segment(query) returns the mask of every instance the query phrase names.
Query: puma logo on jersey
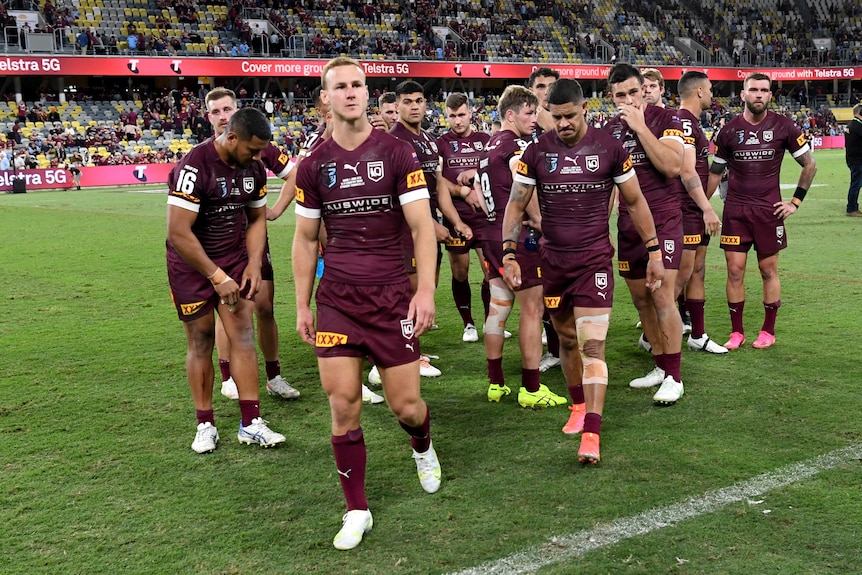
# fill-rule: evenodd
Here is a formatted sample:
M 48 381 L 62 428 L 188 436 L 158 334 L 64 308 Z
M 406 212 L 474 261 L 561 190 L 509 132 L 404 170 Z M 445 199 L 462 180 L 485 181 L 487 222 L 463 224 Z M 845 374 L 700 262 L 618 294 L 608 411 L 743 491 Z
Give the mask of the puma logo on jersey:
M 360 162 L 358 162 L 354 165 L 351 165 L 346 163 L 343 165 L 343 169 L 348 169 L 352 171 L 357 175 L 358 175 L 358 167 Z

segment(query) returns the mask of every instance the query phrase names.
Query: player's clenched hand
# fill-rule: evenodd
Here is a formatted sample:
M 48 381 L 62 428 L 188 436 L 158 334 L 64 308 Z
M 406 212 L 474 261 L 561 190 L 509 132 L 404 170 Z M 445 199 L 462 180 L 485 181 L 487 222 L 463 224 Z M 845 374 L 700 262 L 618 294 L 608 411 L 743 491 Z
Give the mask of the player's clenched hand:
M 462 236 L 465 240 L 470 241 L 473 237 L 473 233 L 471 228 L 465 223 L 461 222 L 461 223 L 455 225 L 454 228 L 457 233 Z
M 646 128 L 643 108 L 631 104 L 620 104 L 618 107 L 620 117 L 628 126 L 632 131 L 637 132 Z
M 444 243 L 451 240 L 452 238 L 447 228 L 435 220 L 434 221 L 434 226 L 436 238 L 438 243 Z
M 435 311 L 434 294 L 433 290 L 424 290 L 419 288 L 410 301 L 407 320 L 412 320 L 414 324 L 414 333 L 417 338 L 432 328 L 435 320 Z
M 652 293 L 660 289 L 665 275 L 665 269 L 661 259 L 654 259 L 650 258 L 648 262 L 646 273 L 646 286 Z
M 316 330 L 314 324 L 314 317 L 309 307 L 297 308 L 297 327 L 296 329 L 304 342 L 315 346 L 316 336 Z
M 512 290 L 520 290 L 522 283 L 521 269 L 516 259 L 509 257 L 503 260 L 504 268 L 504 279 Z

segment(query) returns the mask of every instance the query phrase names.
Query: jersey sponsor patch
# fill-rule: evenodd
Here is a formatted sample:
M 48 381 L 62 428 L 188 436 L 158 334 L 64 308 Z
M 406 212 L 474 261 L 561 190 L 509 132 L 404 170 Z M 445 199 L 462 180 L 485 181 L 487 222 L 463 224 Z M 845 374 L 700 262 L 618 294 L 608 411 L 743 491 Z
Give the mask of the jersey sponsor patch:
M 466 241 L 459 237 L 454 237 L 444 243 L 445 245 L 451 247 L 462 247 L 466 246 Z
M 667 128 L 662 133 L 662 138 L 673 137 L 678 137 L 681 139 L 685 138 L 681 129 L 675 128 Z
M 304 189 L 301 188 L 297 186 L 295 189 L 295 197 L 296 201 L 301 203 L 305 201 L 304 194 L 305 194 Z
M 283 153 L 279 155 L 278 160 L 277 160 L 279 164 L 287 165 L 289 161 L 289 157 L 285 154 L 284 155 Z
M 800 134 L 797 138 L 796 141 L 799 146 L 801 146 L 806 145 L 807 141 L 804 134 Z
M 348 340 L 348 335 L 332 332 L 317 332 L 316 334 L 315 347 L 333 347 L 339 345 L 346 345 Z
M 556 309 L 560 306 L 561 296 L 544 296 L 544 304 L 546 308 L 551 309 Z
M 206 300 L 187 304 L 181 304 L 180 307 L 181 313 L 186 316 L 191 316 L 198 312 L 207 302 Z
M 630 271 L 630 265 L 628 261 L 618 261 L 618 270 L 621 271 Z
M 737 246 L 741 244 L 741 237 L 737 235 L 736 236 L 726 235 L 722 235 L 720 239 L 720 244 L 723 245 L 737 245 Z
M 517 161 L 516 168 L 516 172 L 522 175 L 527 175 L 528 173 L 528 168 L 526 164 L 522 161 L 520 159 Z
M 410 188 L 422 187 L 427 185 L 424 174 L 423 170 L 417 170 L 412 172 L 407 175 L 407 187 Z
M 701 241 L 701 234 L 691 234 L 689 235 L 684 235 L 684 245 L 699 245 Z
M 630 157 L 629 155 L 623 163 L 623 167 L 622 165 L 623 172 L 627 172 L 632 169 L 633 169 L 633 160 L 631 156 Z

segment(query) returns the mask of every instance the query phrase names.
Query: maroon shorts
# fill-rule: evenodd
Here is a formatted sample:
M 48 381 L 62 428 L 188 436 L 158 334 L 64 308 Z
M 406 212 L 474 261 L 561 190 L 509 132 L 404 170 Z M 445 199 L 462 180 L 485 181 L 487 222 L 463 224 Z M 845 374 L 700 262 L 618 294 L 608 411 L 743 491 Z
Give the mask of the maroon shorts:
M 706 232 L 703 220 L 703 212 L 692 202 L 687 202 L 683 201 L 683 250 L 696 250 L 699 245 L 708 245 L 709 241 L 709 236 Z
M 613 274 L 613 263 L 614 247 L 609 244 L 596 250 L 573 252 L 561 252 L 542 249 L 542 280 L 545 306 L 550 314 L 557 317 L 570 312 L 574 307 L 597 308 L 611 307 L 613 302 L 614 281 Z
M 787 247 L 787 238 L 784 222 L 774 215 L 772 207 L 760 207 L 728 203 L 724 206 L 720 247 L 726 251 L 745 252 L 750 250 L 753 245 L 756 252 L 762 256 L 768 256 L 774 254 Z
M 212 284 L 207 278 L 184 261 L 178 261 L 169 256 L 167 260 L 167 268 L 172 300 L 177 310 L 179 319 L 185 322 L 192 321 L 207 315 L 217 306 L 219 297 Z M 247 263 L 244 252 L 240 258 L 234 258 L 233 262 L 222 260 L 216 261 L 217 265 L 234 280 L 240 281 Z
M 620 276 L 629 279 L 645 279 L 648 261 L 648 253 L 640 236 L 637 231 L 629 214 L 621 214 L 618 220 L 618 268 Z M 652 213 L 662 254 L 664 268 L 678 270 L 680 266 L 683 240 L 682 212 L 677 209 Z
M 315 353 L 317 357 L 369 357 L 379 367 L 392 367 L 419 360 L 419 340 L 414 334 L 412 321 L 407 320 L 407 313 L 412 294 L 410 283 L 406 278 L 398 284 L 376 285 L 352 285 L 330 281 L 324 276 L 316 292 L 317 316 L 317 334 Z
M 516 258 L 521 270 L 522 284 L 522 289 L 542 285 L 541 259 L 539 250 L 532 251 L 525 249 L 523 240 L 526 234 L 523 231 L 517 252 Z M 488 274 L 489 279 L 504 278 L 504 273 L 502 247 L 502 242 L 486 240 L 482 244 L 484 261 Z

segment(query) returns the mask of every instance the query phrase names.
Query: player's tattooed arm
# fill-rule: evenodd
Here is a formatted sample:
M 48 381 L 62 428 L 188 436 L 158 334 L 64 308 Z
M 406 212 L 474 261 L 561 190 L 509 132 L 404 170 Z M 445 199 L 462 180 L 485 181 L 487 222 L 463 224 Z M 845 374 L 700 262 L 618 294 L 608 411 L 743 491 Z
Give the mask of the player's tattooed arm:
M 805 190 L 809 190 L 817 170 L 817 168 L 812 151 L 809 150 L 797 158 L 796 160 L 802 168 L 798 182 L 798 187 L 804 188 Z
M 511 241 L 516 244 L 520 235 L 523 217 L 533 193 L 535 186 L 522 183 L 514 180 L 510 192 L 510 197 L 506 208 L 503 223 L 503 236 L 504 242 Z

